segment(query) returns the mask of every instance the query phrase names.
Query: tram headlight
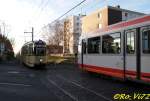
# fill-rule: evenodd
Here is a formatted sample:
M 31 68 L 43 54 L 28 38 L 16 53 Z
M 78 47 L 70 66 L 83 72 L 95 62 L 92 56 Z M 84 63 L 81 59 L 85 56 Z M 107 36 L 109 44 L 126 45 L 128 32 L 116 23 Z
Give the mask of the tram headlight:
M 43 59 L 40 59 L 40 62 L 43 62 Z

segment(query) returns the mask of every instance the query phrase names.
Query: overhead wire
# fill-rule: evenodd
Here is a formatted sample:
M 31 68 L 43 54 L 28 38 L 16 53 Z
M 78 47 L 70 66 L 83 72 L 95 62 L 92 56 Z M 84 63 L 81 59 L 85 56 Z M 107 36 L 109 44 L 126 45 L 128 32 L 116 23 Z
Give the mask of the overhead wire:
M 50 24 L 54 23 L 55 21 L 59 20 L 66 15 L 72 11 L 76 8 L 78 7 L 86 1 L 88 0 L 82 0 L 82 1 L 74 6 L 63 14 L 59 16 L 59 17 L 47 24 L 47 25 L 43 26 L 43 28 L 48 26 Z M 92 5 L 92 8 L 95 7 L 96 4 L 97 6 L 99 1 L 98 1 L 96 2 L 95 3 L 93 7 Z M 42 8 L 42 12 L 43 10 L 45 8 Z M 102 1 L 104 2 L 106 0 Z M 39 34 L 41 32 L 40 30 Z M 88 7 L 88 9 L 89 9 L 89 8 Z
M 63 14 L 57 18 L 53 21 L 50 23 L 52 23 L 58 20 L 63 17 L 70 12 L 79 6 L 87 0 L 84 0 L 82 1 L 73 7 Z
M 37 16 L 34 21 L 32 22 L 32 26 L 36 25 L 38 23 L 41 14 L 44 11 L 45 7 L 47 7 L 47 4 L 48 4 L 49 0 L 46 1 L 46 0 L 41 0 L 41 1 L 37 8 L 38 10 L 35 11 L 35 13 L 32 16 L 34 18 L 36 15 L 37 14 Z M 34 37 L 37 37 L 37 35 L 34 35 Z M 35 22 L 34 24 L 33 22 Z M 25 35 L 24 37 L 26 37 Z M 32 6 L 33 7 L 33 5 Z M 39 10 L 39 9 L 41 9 Z M 38 14 L 37 13 L 38 13 Z
M 67 11 L 63 14 L 61 15 L 57 18 L 51 22 L 46 25 L 41 28 L 43 28 L 47 27 L 47 25 L 51 24 L 63 17 L 67 14 L 69 13 L 76 8 L 85 2 L 87 0 L 83 0 L 77 4 Z

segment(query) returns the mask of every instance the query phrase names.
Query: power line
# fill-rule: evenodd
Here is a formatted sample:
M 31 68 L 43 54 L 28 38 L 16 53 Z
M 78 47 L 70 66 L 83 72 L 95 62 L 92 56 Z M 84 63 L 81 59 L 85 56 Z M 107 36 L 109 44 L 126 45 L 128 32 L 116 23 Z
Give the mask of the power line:
M 94 9 L 92 8 L 99 8 L 96 6 L 99 6 L 105 2 L 105 0 L 97 0 L 93 1 L 91 0 L 83 4 L 82 5 L 82 6 L 76 10 L 75 11 L 73 14 L 75 13 L 76 15 L 79 11 L 79 9 L 81 13 L 79 14 L 85 14 L 86 16 L 86 12 L 90 12 Z
M 52 23 L 58 20 L 67 14 L 74 9 L 79 6 L 87 0 L 84 0 L 82 1 L 76 5 L 66 12 L 53 21 L 50 23 Z
M 37 16 L 34 21 L 35 22 L 37 23 L 33 23 L 33 26 L 35 26 L 38 22 L 41 14 L 47 6 L 49 2 L 49 0 L 41 0 L 40 4 L 39 4 L 38 8 L 39 6 L 38 10 L 39 8 L 39 11 L 37 11 Z M 36 37 L 36 35 L 33 36 Z M 34 16 L 33 15 L 33 17 L 34 17 Z
M 79 6 L 87 0 L 84 0 L 82 1 L 73 7 L 63 14 L 54 20 L 50 23 L 48 24 L 51 24 L 58 20 L 73 10 L 77 7 Z M 44 27 L 43 25 L 43 28 L 47 26 L 46 24 Z
M 49 1 L 50 0 L 47 0 L 45 3 L 44 0 L 42 0 L 41 4 L 39 5 L 40 9 L 39 12 L 38 17 L 40 17 L 40 15 L 47 6 Z M 41 6 L 41 7 L 40 8 L 40 6 Z
M 32 18 L 36 16 L 37 14 L 37 16 L 32 22 L 33 26 L 34 24 L 35 26 L 38 21 L 39 21 L 40 14 L 41 14 L 47 5 L 49 1 L 50 0 L 41 0 L 41 1 L 37 7 L 39 9 L 35 9 L 35 11 L 32 17 Z M 33 22 L 37 22 L 35 23 L 33 23 Z M 33 8 L 33 5 L 32 6 Z
M 90 7 L 86 6 L 88 7 L 83 7 L 85 8 L 81 11 L 87 12 L 90 12 L 98 8 L 102 8 L 101 7 L 106 5 L 106 6 L 108 5 L 104 3 L 106 2 L 107 4 L 107 0 L 96 0 L 93 4 L 91 3 L 92 4 L 88 6 Z M 84 4 L 84 6 L 85 6 L 85 5 Z M 97 6 L 98 6 L 98 7 L 97 8 Z

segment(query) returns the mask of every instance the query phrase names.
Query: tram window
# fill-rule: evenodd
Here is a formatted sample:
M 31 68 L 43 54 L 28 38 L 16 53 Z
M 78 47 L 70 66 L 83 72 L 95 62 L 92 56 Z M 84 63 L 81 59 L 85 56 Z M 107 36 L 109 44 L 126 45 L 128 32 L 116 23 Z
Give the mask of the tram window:
M 127 32 L 126 35 L 127 38 L 126 43 L 126 53 L 130 54 L 134 54 L 135 50 L 135 32 L 133 31 L 129 32 Z
M 148 53 L 149 55 L 150 51 L 150 28 L 149 30 L 143 31 L 142 36 L 143 49 L 143 53 L 147 53 L 146 54 Z
M 83 53 L 86 54 L 86 43 L 83 39 L 82 48 L 83 46 L 82 50 L 83 48 Z
M 46 48 L 44 47 L 35 47 L 35 52 L 37 56 L 42 56 L 46 54 Z
M 26 53 L 25 46 L 24 48 L 23 46 L 22 52 L 25 56 Z
M 29 46 L 27 46 L 26 49 L 26 55 L 29 55 Z
M 28 48 L 28 55 L 33 55 L 33 44 L 30 44 Z
M 102 42 L 103 43 L 102 48 L 102 52 L 105 53 L 118 54 L 121 52 L 121 47 L 120 49 L 121 45 L 120 41 L 121 37 L 121 35 L 118 31 L 118 33 L 108 34 L 110 35 L 105 35 L 101 38 L 103 39 Z
M 88 41 L 88 53 L 99 53 L 100 51 L 100 37 L 95 37 L 93 38 L 89 38 Z
M 32 55 L 33 52 L 32 47 L 29 47 L 28 51 L 28 55 Z
M 27 55 L 27 47 L 26 46 L 22 48 L 22 53 L 25 55 Z

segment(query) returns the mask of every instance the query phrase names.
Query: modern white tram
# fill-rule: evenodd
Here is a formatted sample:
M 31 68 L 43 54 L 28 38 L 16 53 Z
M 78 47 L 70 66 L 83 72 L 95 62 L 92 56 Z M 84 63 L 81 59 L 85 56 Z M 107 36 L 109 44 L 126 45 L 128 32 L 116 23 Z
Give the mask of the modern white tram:
M 110 26 L 104 29 L 100 29 L 91 33 L 88 33 L 87 36 L 82 38 L 82 41 L 78 48 L 80 48 L 78 58 L 78 63 L 81 69 L 92 72 L 98 73 L 115 77 L 125 79 L 130 79 L 150 83 L 150 14 L 145 16 L 133 19 L 128 21 L 124 21 Z

